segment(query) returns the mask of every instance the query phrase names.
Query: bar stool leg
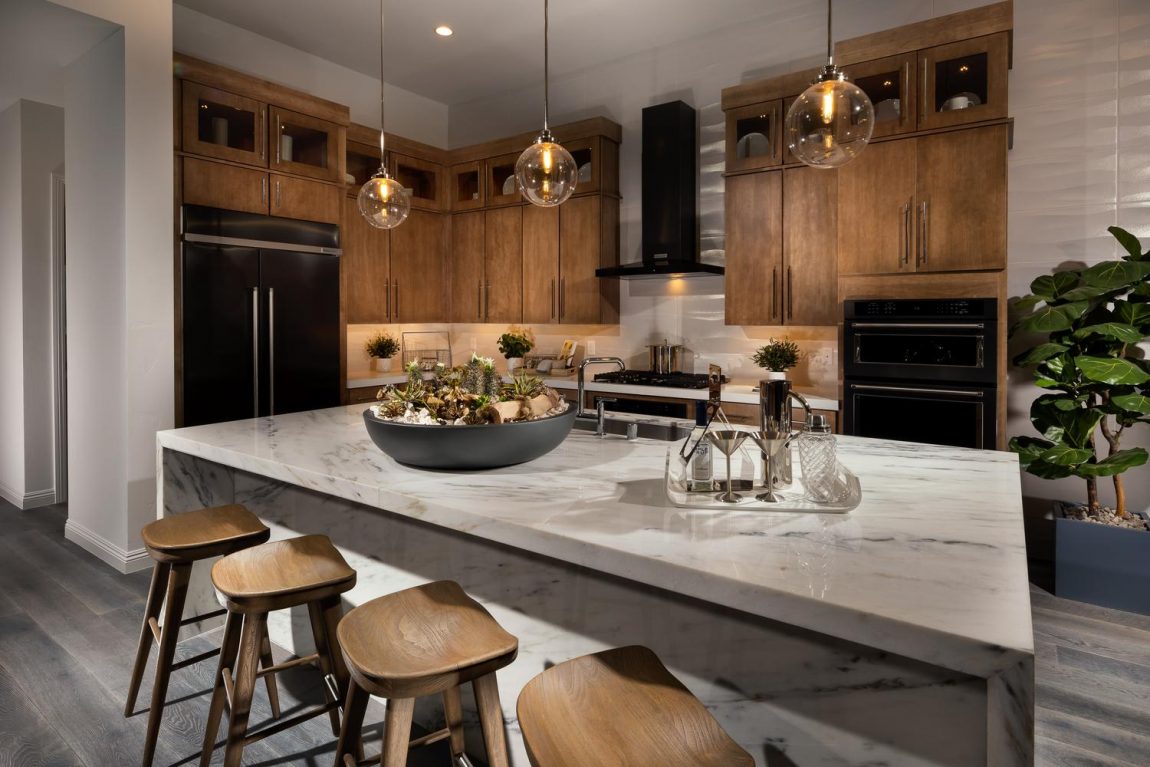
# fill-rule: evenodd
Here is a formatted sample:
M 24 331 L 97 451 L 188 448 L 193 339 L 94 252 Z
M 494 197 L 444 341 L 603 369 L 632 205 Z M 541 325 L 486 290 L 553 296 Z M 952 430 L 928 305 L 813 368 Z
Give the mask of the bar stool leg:
M 224 762 L 225 767 L 240 767 L 252 699 L 256 682 L 263 634 L 266 629 L 267 614 L 262 612 L 245 614 L 239 649 Z
M 337 627 L 343 616 L 342 601 L 338 595 L 320 602 L 324 626 L 324 635 L 328 638 L 330 651 L 329 658 L 332 665 L 332 672 L 336 680 L 341 699 L 345 697 L 348 691 L 350 678 L 342 652 L 338 645 L 338 638 Z
M 273 717 L 278 720 L 281 715 L 280 705 L 278 695 L 278 689 L 275 673 L 264 675 L 265 684 Z M 261 642 L 261 652 L 260 659 L 261 667 L 265 669 L 274 666 L 274 660 L 265 622 L 263 635 Z
M 370 695 L 351 680 L 345 702 L 343 719 L 336 751 L 335 767 L 345 767 L 345 760 L 350 759 L 351 767 L 354 767 L 361 755 L 362 749 L 362 727 Z
M 450 733 L 450 746 L 453 759 L 457 759 L 464 754 L 464 732 L 460 688 L 456 686 L 443 691 L 443 697 L 446 726 Z
M 155 562 L 141 626 L 140 635 L 131 677 L 124 715 L 129 718 L 133 713 L 143 675 L 154 639 L 150 626 L 150 619 L 158 619 L 163 605 L 163 597 L 170 568 L 169 563 Z
M 477 678 L 472 682 L 477 704 L 481 726 L 486 748 L 488 767 L 509 767 L 509 762 L 503 716 L 495 673 L 493 672 Z
M 388 699 L 386 711 L 382 753 L 380 763 L 381 767 L 406 767 L 415 701 L 414 698 Z
M 322 683 L 325 703 L 335 700 L 328 686 L 326 677 L 330 674 L 334 675 L 335 671 L 333 664 L 333 636 L 328 636 L 322 604 L 316 602 L 310 602 L 308 607 L 314 639 L 319 659 L 320 668 L 324 678 Z M 341 727 L 338 709 L 333 708 L 329 713 L 333 736 L 339 736 Z M 338 686 L 337 695 L 346 692 L 346 687 Z
M 213 692 L 205 728 L 205 732 L 201 756 L 201 767 L 208 767 L 214 749 L 222 715 L 226 702 L 226 691 L 222 674 L 233 674 L 240 641 L 243 618 L 241 613 L 229 611 L 227 615 L 218 666 L 213 686 Z
M 174 653 L 178 640 L 180 625 L 192 567 L 191 563 L 176 563 L 171 566 L 168 582 L 151 702 L 142 764 L 147 767 L 152 764 L 164 707 Z

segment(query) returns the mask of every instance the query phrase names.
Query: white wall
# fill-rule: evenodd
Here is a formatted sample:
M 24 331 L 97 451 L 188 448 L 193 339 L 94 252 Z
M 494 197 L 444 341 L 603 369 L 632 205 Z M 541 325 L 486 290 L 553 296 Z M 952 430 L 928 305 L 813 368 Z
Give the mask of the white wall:
M 349 106 L 352 121 L 379 128 L 379 80 L 313 55 L 179 5 L 173 5 L 174 45 L 177 51 Z M 447 105 L 388 84 L 385 91 L 387 127 L 389 132 L 439 147 L 446 147 L 448 140 L 448 110 Z
M 21 229 L 22 199 L 20 165 L 20 104 L 16 103 L 0 114 L 0 496 L 13 503 L 20 503 L 24 492 L 23 376 L 22 371 L 23 340 L 22 335 L 22 279 L 23 263 Z

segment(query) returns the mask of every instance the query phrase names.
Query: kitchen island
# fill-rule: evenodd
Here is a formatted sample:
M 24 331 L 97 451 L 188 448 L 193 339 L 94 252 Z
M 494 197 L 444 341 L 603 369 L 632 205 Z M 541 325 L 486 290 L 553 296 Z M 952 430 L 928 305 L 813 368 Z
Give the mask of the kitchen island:
M 1023 765 L 1033 761 L 1033 649 L 1018 467 L 1013 454 L 842 437 L 839 455 L 862 481 L 864 501 L 847 515 L 691 510 L 671 507 L 664 498 L 663 478 L 668 442 L 596 437 L 578 430 L 549 455 L 521 466 L 467 473 L 425 471 L 398 465 L 372 445 L 362 424 L 361 405 L 158 433 L 161 515 L 230 502 L 244 503 L 273 528 L 273 539 L 304 533 L 327 533 L 359 573 L 358 586 L 346 596 L 351 605 L 425 581 L 454 578 L 520 640 L 520 658 L 499 677 L 515 765 L 527 766 L 514 715 L 518 690 L 546 665 L 607 647 L 635 643 L 651 646 L 761 765 Z M 272 641 L 298 652 L 307 652 L 307 612 L 270 616 Z

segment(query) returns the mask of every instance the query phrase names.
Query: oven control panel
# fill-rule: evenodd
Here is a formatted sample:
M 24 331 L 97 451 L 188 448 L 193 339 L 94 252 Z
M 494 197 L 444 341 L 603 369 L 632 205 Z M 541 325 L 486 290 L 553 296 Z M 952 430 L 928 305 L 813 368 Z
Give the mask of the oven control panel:
M 843 303 L 845 319 L 874 319 L 939 318 L 966 318 L 995 319 L 997 314 L 997 301 L 992 298 L 979 298 L 975 299 L 893 299 L 849 300 Z

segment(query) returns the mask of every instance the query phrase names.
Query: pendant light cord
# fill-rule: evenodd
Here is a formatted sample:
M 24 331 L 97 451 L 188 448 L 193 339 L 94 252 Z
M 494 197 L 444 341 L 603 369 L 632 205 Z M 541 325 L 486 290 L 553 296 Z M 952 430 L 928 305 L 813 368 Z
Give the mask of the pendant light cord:
M 385 88 L 384 77 L 384 43 L 385 37 L 384 12 L 385 0 L 380 0 L 380 28 L 381 32 L 380 43 L 380 120 L 381 124 L 379 144 L 381 152 L 381 171 L 385 171 L 386 160 L 385 151 L 385 127 L 384 116 L 385 112 L 384 95 Z
M 544 0 L 544 119 L 543 126 L 545 132 L 549 130 L 549 0 Z
M 827 16 L 828 20 L 827 25 L 827 51 L 828 65 L 833 66 L 834 62 L 833 51 L 832 22 L 833 4 L 833 0 L 828 0 L 828 11 Z

